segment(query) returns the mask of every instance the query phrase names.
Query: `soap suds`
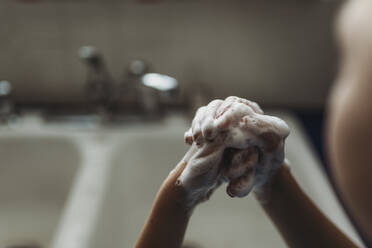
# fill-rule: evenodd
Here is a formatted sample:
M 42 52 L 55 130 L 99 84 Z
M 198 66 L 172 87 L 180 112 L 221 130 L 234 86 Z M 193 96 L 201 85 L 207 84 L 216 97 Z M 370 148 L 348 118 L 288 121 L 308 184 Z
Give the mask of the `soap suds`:
M 233 197 L 242 197 L 246 195 L 252 190 L 259 191 L 271 175 L 284 162 L 284 142 L 289 133 L 289 128 L 283 120 L 273 116 L 265 115 L 257 103 L 237 97 L 232 96 L 222 100 L 215 100 L 197 110 L 190 129 L 184 135 L 186 144 L 195 145 L 197 150 L 189 159 L 189 163 L 178 179 L 181 184 L 190 194 L 194 198 L 202 198 L 208 195 L 222 182 L 229 182 L 227 193 Z M 237 151 L 227 167 L 222 165 L 224 152 L 227 148 L 233 148 Z

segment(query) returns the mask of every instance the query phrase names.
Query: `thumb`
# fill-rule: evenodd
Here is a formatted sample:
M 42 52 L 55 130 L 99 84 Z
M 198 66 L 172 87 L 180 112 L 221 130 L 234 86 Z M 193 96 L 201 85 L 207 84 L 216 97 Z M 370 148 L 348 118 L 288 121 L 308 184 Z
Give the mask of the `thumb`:
M 232 197 L 243 197 L 249 194 L 252 189 L 253 189 L 254 185 L 254 172 L 253 170 L 248 172 L 242 176 L 230 182 L 226 190 L 227 194 Z
M 244 150 L 241 150 L 235 153 L 232 159 L 230 165 L 226 169 L 224 176 L 230 180 L 230 182 L 227 188 L 227 193 L 232 197 L 243 197 L 247 195 L 252 189 L 254 185 L 255 172 L 259 157 L 257 148 L 251 147 Z

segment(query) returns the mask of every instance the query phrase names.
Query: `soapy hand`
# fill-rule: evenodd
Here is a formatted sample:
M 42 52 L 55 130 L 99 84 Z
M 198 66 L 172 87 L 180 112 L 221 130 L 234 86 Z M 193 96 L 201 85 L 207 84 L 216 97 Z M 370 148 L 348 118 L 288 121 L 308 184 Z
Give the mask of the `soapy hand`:
M 183 171 L 178 178 L 176 184 L 186 189 L 188 196 L 187 202 L 190 208 L 199 203 L 208 200 L 215 189 L 223 183 L 233 179 L 237 179 L 230 183 L 227 191 L 231 197 L 237 196 L 241 197 L 249 192 L 253 183 L 251 175 L 258 160 L 258 152 L 254 147 L 243 150 L 239 150 L 221 147 L 220 145 L 211 143 L 199 146 L 194 143 L 181 162 L 173 171 Z
M 248 100 L 236 97 L 229 97 L 224 100 L 214 100 L 206 106 L 199 108 L 190 128 L 185 134 L 185 142 L 193 146 L 189 155 L 184 156 L 188 163 L 178 179 L 179 184 L 183 186 L 190 195 L 191 200 L 200 201 L 208 198 L 215 188 L 223 182 L 229 182 L 227 193 L 231 196 L 243 197 L 252 190 L 259 192 L 274 172 L 282 165 L 284 158 L 284 142 L 289 133 L 289 129 L 286 123 L 279 118 L 266 115 L 256 103 Z

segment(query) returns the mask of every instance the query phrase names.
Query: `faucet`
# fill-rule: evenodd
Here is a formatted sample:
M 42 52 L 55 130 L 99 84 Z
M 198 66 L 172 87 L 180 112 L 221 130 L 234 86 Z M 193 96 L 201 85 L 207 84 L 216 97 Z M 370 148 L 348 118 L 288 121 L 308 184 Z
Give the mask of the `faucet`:
M 0 119 L 1 123 L 7 123 L 12 119 L 14 111 L 14 106 L 12 101 L 11 100 L 12 86 L 10 82 L 6 80 L 1 80 L 0 83 Z
M 102 56 L 99 51 L 95 47 L 91 46 L 82 46 L 78 52 L 79 56 L 82 60 L 87 66 L 88 70 L 86 78 L 86 83 L 85 87 L 87 100 L 100 113 L 106 113 L 108 109 L 112 103 L 113 87 L 113 79 L 109 73 L 105 63 Z
M 113 110 L 114 104 L 118 105 L 122 104 L 124 109 L 136 110 L 140 110 L 147 115 L 152 116 L 158 115 L 165 108 L 161 108 L 161 105 L 169 105 L 177 98 L 179 85 L 176 79 L 167 75 L 151 72 L 149 65 L 142 60 L 133 60 L 125 70 L 124 77 L 119 85 L 115 84 L 113 79 L 109 73 L 103 58 L 98 49 L 92 46 L 82 46 L 78 52 L 80 58 L 87 66 L 88 70 L 86 80 L 86 93 L 88 102 L 93 105 L 96 111 L 100 114 L 107 117 L 109 113 L 109 110 Z
M 178 81 L 174 78 L 167 75 L 151 72 L 150 67 L 145 61 L 141 60 L 135 60 L 129 63 L 127 70 L 126 77 L 122 83 L 121 88 L 129 92 L 132 92 L 131 96 L 135 96 L 135 101 L 138 106 L 140 106 L 141 110 L 148 114 L 152 115 L 157 114 L 162 110 L 161 105 L 171 104 L 176 97 L 177 99 L 179 86 Z

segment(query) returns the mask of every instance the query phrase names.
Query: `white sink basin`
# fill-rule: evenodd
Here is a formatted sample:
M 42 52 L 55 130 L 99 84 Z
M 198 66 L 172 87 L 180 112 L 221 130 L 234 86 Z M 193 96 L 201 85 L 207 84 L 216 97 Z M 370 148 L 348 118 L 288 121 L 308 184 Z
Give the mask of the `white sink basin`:
M 49 245 L 63 210 L 64 203 L 68 195 L 75 173 L 80 161 L 80 156 L 74 144 L 61 138 L 43 137 L 36 135 L 27 136 L 19 135 L 14 135 L 8 130 L 0 131 L 0 156 L 1 160 L 0 167 L 0 247 L 6 247 L 12 245 L 28 243 L 33 244 L 39 244 L 41 248 Z
M 138 134 L 125 136 L 125 141 L 117 147 L 117 151 L 113 154 L 112 167 L 108 188 L 104 203 L 101 217 L 98 221 L 100 224 L 91 246 L 96 248 L 101 247 L 132 247 L 144 223 L 150 209 L 156 193 L 162 182 L 184 154 L 187 147 L 183 144 L 182 132 L 175 132 L 165 133 L 164 130 L 158 132 L 143 130 Z
M 60 230 L 57 234 L 53 248 L 89 248 L 116 247 L 132 247 L 136 240 L 150 210 L 156 193 L 165 177 L 183 156 L 188 147 L 183 142 L 183 133 L 188 127 L 188 122 L 179 117 L 162 124 L 139 125 L 102 135 L 103 139 L 100 145 L 91 147 L 95 152 L 86 152 L 89 163 L 85 163 L 85 169 L 81 170 L 64 216 Z M 222 186 L 212 197 L 211 200 L 200 205 L 195 211 L 186 234 L 185 243 L 190 247 L 212 247 L 216 248 L 233 247 L 286 247 L 278 232 L 252 196 L 241 199 L 230 199 Z M 360 244 L 358 238 L 342 210 L 339 206 L 324 173 L 319 166 L 319 162 L 299 124 L 292 115 L 280 113 L 275 113 L 287 121 L 293 131 L 287 142 L 287 155 L 292 164 L 292 171 L 302 187 L 329 218 L 335 222 L 353 239 Z M 94 159 L 88 154 L 95 154 Z
M 110 187 L 104 204 L 105 208 L 99 227 L 101 235 L 95 235 L 95 240 L 92 247 L 119 247 L 133 247 L 135 242 L 149 212 L 156 193 L 164 179 L 183 156 L 187 148 L 183 143 L 182 132 L 187 128 L 186 124 L 173 132 L 145 133 L 131 137 L 127 137 L 126 141 L 118 149 L 118 153 L 114 156 Z M 190 223 L 185 239 L 187 243 L 195 243 L 203 247 L 244 247 L 247 240 L 253 241 L 256 247 L 285 247 L 279 235 L 252 197 L 241 199 L 231 199 L 225 192 L 223 187 L 214 194 L 209 202 L 200 205 L 195 211 Z

